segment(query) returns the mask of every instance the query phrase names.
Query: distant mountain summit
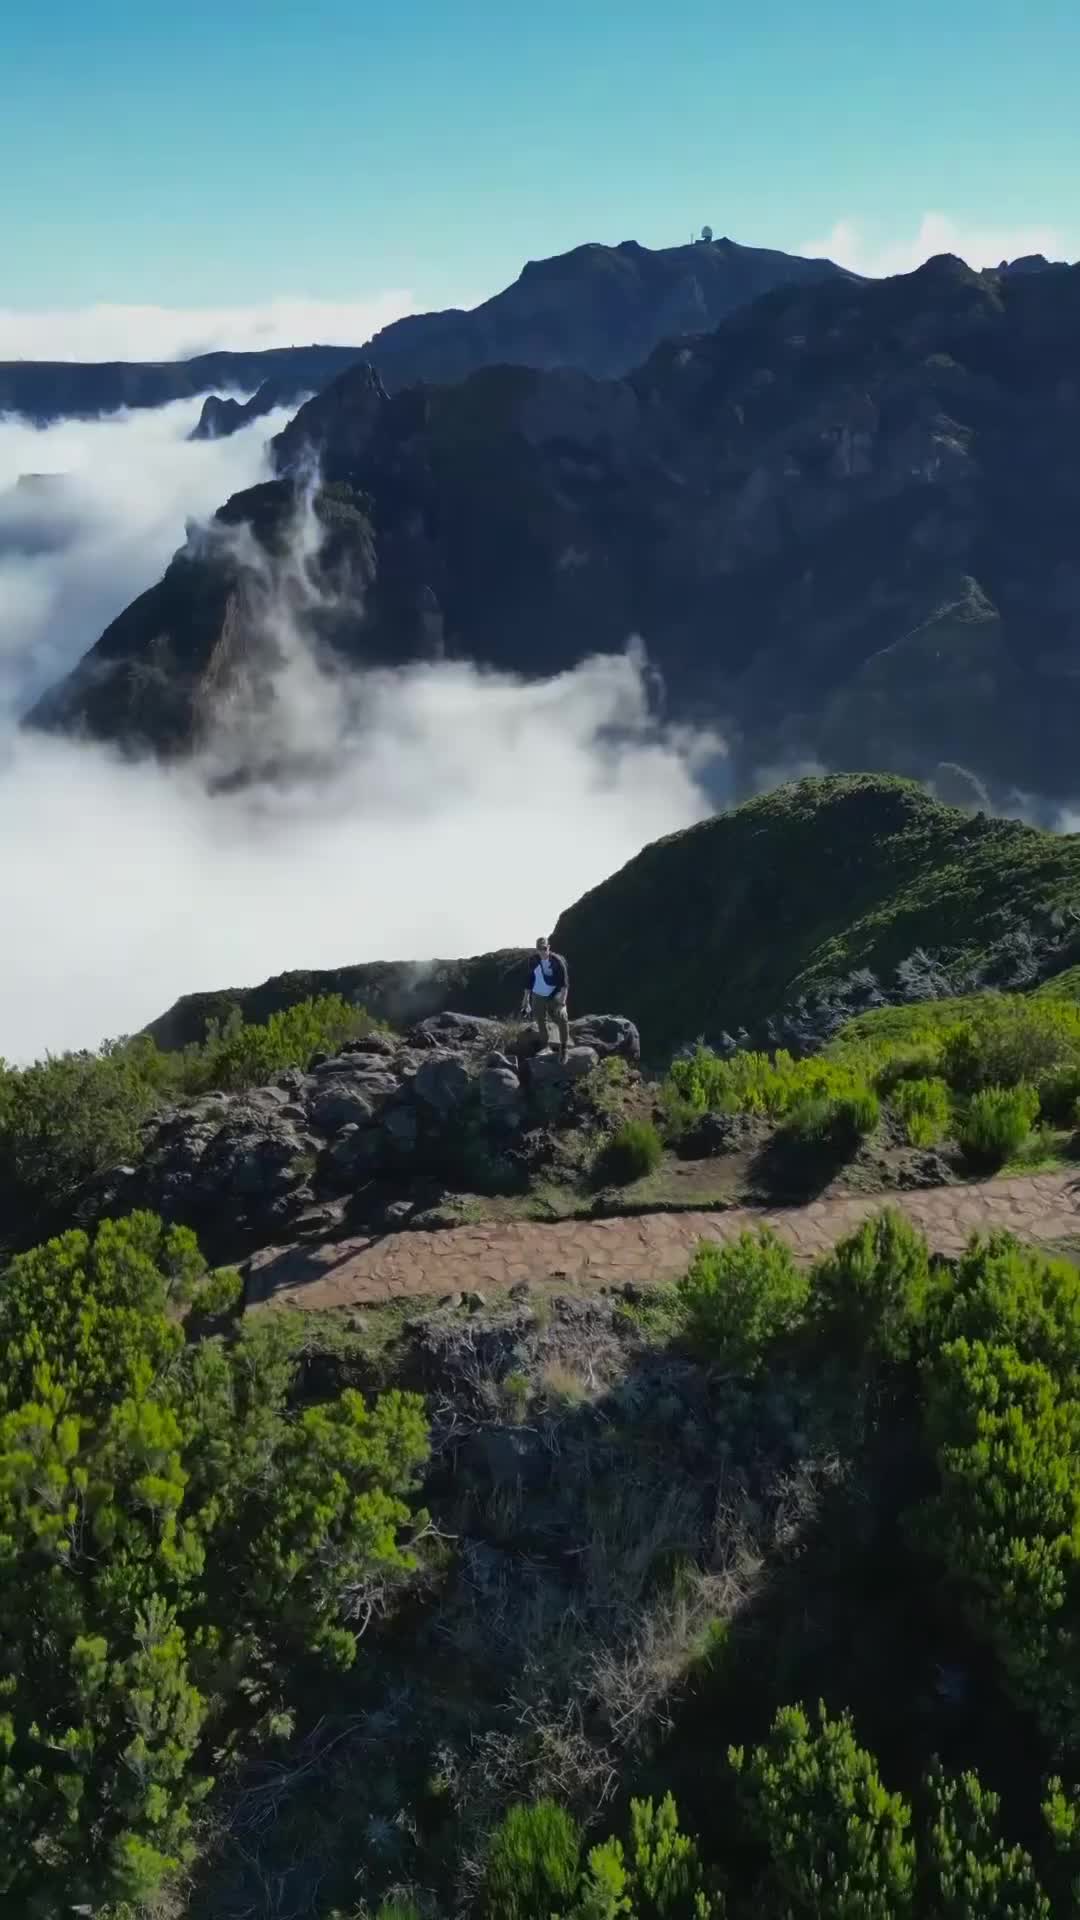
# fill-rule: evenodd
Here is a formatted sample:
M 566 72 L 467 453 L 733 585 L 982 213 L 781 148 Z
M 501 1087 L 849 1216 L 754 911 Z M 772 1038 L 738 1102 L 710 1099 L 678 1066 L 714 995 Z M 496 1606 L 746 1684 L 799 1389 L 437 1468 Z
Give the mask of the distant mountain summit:
M 382 329 L 367 345 L 290 347 L 258 352 L 216 352 L 174 362 L 124 363 L 0 362 L 0 412 L 19 412 L 41 424 L 63 417 L 88 417 L 122 408 L 155 407 L 203 393 L 222 397 L 195 430 L 200 439 L 232 432 L 268 407 L 243 408 L 234 395 L 253 394 L 268 381 L 283 403 L 319 390 L 358 357 L 373 361 L 389 391 L 417 382 L 457 380 L 498 360 L 544 368 L 569 364 L 596 374 L 623 374 L 645 357 L 662 338 L 709 329 L 730 312 L 779 284 L 802 284 L 843 275 L 834 263 L 744 246 L 722 239 L 655 251 L 628 240 L 619 246 L 584 245 L 554 259 L 528 263 L 515 283 L 471 311 L 454 310 L 411 315 Z
M 653 251 L 629 239 L 614 247 L 590 243 L 549 259 L 528 262 L 514 283 L 472 311 L 453 310 L 408 316 L 379 331 L 364 350 L 390 392 L 420 380 L 437 383 L 456 382 L 482 367 L 503 363 L 546 369 L 570 366 L 600 377 L 622 376 L 646 359 L 661 340 L 709 331 L 734 311 L 780 285 L 795 286 L 851 276 L 832 262 L 739 245 L 726 237 Z

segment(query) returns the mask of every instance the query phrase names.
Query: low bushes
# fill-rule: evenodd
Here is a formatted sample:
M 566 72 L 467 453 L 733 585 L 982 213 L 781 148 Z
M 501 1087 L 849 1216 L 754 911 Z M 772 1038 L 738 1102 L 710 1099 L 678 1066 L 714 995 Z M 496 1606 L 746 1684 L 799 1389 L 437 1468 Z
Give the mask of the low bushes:
M 850 1152 L 877 1127 L 880 1117 L 880 1101 L 870 1087 L 843 1094 L 811 1094 L 802 1096 L 789 1111 L 784 1126 L 785 1135 L 803 1146 L 829 1152 Z
M 728 1246 L 702 1241 L 676 1291 L 689 1339 L 708 1355 L 733 1371 L 752 1374 L 762 1363 L 770 1343 L 799 1321 L 809 1293 L 809 1280 L 796 1266 L 788 1248 L 769 1230 L 745 1234 Z
M 982 1089 L 971 1098 L 960 1125 L 959 1136 L 962 1149 L 974 1163 L 989 1169 L 999 1167 L 1019 1151 L 1028 1139 L 1039 1112 L 1039 1096 L 1035 1089 L 1023 1083 L 1011 1088 L 995 1086 Z
M 649 1121 L 639 1119 L 624 1121 L 599 1150 L 595 1167 L 595 1176 L 600 1184 L 626 1185 L 654 1171 L 662 1158 L 663 1146 L 655 1126 Z
M 939 1143 L 948 1133 L 951 1117 L 951 1104 L 948 1084 L 941 1078 L 905 1078 L 896 1083 L 891 1103 L 903 1125 L 908 1141 L 914 1146 L 931 1147 Z

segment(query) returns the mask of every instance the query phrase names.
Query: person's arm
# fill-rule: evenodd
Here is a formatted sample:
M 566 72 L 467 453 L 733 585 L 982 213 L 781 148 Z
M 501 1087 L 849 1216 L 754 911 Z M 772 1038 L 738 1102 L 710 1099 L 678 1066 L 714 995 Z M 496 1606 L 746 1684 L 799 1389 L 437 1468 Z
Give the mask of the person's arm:
M 568 996 L 568 968 L 565 960 L 562 956 L 554 955 L 552 957 L 555 963 L 557 990 L 563 994 Z

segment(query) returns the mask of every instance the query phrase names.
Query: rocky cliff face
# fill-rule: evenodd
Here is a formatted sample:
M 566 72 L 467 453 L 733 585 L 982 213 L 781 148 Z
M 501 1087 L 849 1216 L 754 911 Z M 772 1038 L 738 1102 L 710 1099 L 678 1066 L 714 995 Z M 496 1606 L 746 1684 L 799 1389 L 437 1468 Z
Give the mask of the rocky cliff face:
M 942 761 L 974 769 L 1000 794 L 1013 787 L 1066 796 L 1075 791 L 1075 742 L 1080 724 L 1080 575 L 1074 551 L 1080 492 L 1080 267 L 981 276 L 946 256 L 905 277 L 858 285 L 839 280 L 775 291 L 704 337 L 666 343 L 629 379 L 603 382 L 578 371 L 491 367 L 452 387 L 417 387 L 391 395 L 371 368 L 355 367 L 304 407 L 274 445 L 282 486 L 298 488 L 313 462 L 365 529 L 361 598 L 332 635 L 341 657 L 356 663 L 449 654 L 527 672 L 559 669 L 642 634 L 675 711 L 734 724 L 744 788 L 769 768 L 817 758 L 836 768 L 870 765 L 931 778 Z M 37 721 L 84 724 L 113 739 L 130 734 L 129 688 L 149 672 L 170 683 L 155 590 L 120 619 Z M 193 724 L 212 704 L 219 661 L 251 640 L 222 574 L 197 556 L 199 620 L 168 629 L 184 657 L 180 704 Z M 142 733 L 156 745 L 183 745 L 182 726 Z

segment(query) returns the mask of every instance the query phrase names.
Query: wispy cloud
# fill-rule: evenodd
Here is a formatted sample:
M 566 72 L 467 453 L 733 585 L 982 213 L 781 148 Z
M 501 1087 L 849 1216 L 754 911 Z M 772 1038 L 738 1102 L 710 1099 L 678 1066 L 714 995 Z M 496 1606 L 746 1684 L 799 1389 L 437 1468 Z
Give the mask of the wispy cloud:
M 280 295 L 250 306 L 223 308 L 180 308 L 150 305 L 112 305 L 34 310 L 0 306 L 0 360 L 21 358 L 45 360 L 171 360 L 218 349 L 255 350 L 294 345 L 323 344 L 362 345 L 380 328 L 414 309 L 414 300 L 406 290 L 390 290 L 354 301 L 323 300 L 301 295 Z
M 808 257 L 827 257 L 852 270 L 873 277 L 909 272 L 933 256 L 950 252 L 977 269 L 998 265 L 1002 261 L 1042 252 L 1048 259 L 1074 259 L 1080 251 L 1080 235 L 1048 224 L 1031 223 L 1014 226 L 980 225 L 955 220 L 940 211 L 923 213 L 914 232 L 907 235 L 888 234 L 846 217 L 839 218 L 825 235 L 798 245 L 797 252 Z

